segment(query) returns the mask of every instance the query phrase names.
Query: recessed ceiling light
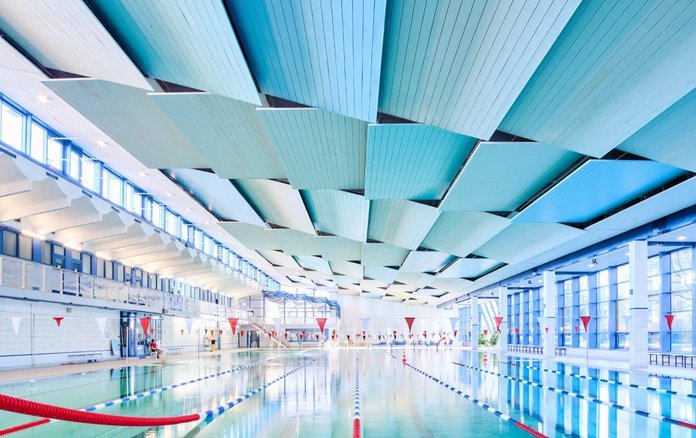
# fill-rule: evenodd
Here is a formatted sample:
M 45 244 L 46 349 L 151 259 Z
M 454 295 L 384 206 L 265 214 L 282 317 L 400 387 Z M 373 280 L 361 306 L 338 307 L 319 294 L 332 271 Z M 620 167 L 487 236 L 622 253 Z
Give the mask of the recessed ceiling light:
M 193 210 L 189 207 L 186 207 L 187 212 L 188 211 L 189 211 Z
M 97 140 L 97 145 L 102 148 L 107 146 L 107 143 L 105 141 L 101 140 L 99 140 L 98 142 Z
M 50 102 L 50 100 L 47 96 L 43 95 L 38 95 L 37 98 L 41 103 L 46 103 Z
M 686 240 L 686 236 L 682 235 L 681 235 L 677 237 L 677 240 L 682 241 Z
M 208 221 L 204 222 L 205 225 L 210 225 L 210 222 L 206 222 Z
M 140 172 L 139 175 L 142 177 L 148 177 L 148 174 L 144 172 Z
M 166 195 L 168 197 L 173 197 L 173 194 L 169 192 L 167 192 Z

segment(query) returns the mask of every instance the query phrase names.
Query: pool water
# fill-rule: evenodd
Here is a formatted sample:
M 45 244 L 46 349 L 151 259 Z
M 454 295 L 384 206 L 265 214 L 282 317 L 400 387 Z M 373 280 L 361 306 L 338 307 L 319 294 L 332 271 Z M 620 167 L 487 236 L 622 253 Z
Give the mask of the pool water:
M 696 382 L 687 379 L 650 376 L 644 373 L 617 372 L 609 369 L 578 367 L 555 362 L 543 362 L 456 349 L 425 350 L 408 348 L 347 350 L 283 350 L 227 351 L 215 356 L 169 361 L 165 364 L 138 366 L 0 385 L 2 393 L 47 403 L 79 408 L 229 370 L 238 366 L 274 358 L 261 364 L 99 410 L 103 413 L 152 417 L 179 415 L 216 408 L 298 367 L 303 367 L 226 412 L 207 421 L 155 428 L 128 428 L 55 422 L 16 433 L 10 436 L 26 437 L 351 437 L 356 374 L 359 378 L 362 430 L 364 437 L 456 437 L 531 436 L 526 432 L 458 394 L 458 390 L 483 404 L 548 436 L 618 437 L 696 437 L 695 430 L 622 410 L 617 405 L 693 423 L 696 415 L 696 398 L 686 395 L 696 393 Z M 32 421 L 35 417 L 1 412 L 0 429 Z M 400 362 L 404 353 L 409 364 L 443 382 L 439 384 Z M 674 391 L 679 394 L 664 394 L 645 387 Z M 609 406 L 586 400 L 581 397 L 600 400 Z M 454 387 L 455 391 L 445 388 L 444 383 Z

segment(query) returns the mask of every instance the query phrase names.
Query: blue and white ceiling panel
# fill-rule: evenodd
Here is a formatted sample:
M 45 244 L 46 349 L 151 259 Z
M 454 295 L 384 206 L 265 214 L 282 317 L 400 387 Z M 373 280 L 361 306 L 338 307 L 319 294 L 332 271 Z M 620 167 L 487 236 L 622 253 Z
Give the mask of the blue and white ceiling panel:
M 618 146 L 621 150 L 685 169 L 696 173 L 696 121 L 696 88 L 643 127 Z
M 583 230 L 557 223 L 513 223 L 479 248 L 475 253 L 481 256 L 511 264 L 519 263 L 544 252 L 584 234 Z
M 356 263 L 345 261 L 331 261 L 330 265 L 333 272 L 355 278 L 359 281 L 363 278 L 363 266 L 358 263 Z
M 234 32 L 222 0 L 201 0 L 193 2 L 178 2 L 167 0 L 152 0 L 143 2 L 139 0 L 89 0 L 90 4 L 96 9 L 140 68 L 151 77 L 186 86 L 198 90 L 207 91 L 258 105 L 261 101 L 252 76 Z
M 386 0 L 372 0 L 337 2 L 327 2 L 323 0 L 287 1 L 263 0 L 258 1 L 236 0 L 226 0 L 237 31 L 248 56 L 256 78 L 262 91 L 267 94 L 369 122 L 376 122 L 384 32 Z
M 50 89 L 125 149 L 149 168 L 208 168 L 207 164 L 176 126 L 154 103 L 144 90 L 110 82 L 94 79 L 55 79 L 42 82 Z
M 652 190 L 682 174 L 683 170 L 660 163 L 646 160 L 589 160 L 514 217 L 513 222 L 541 222 L 582 223 L 587 222 L 620 206 Z
M 385 267 L 377 266 L 364 266 L 364 277 L 375 280 L 381 281 L 388 284 L 392 283 L 397 277 L 399 275 L 399 271 L 395 269 Z
M 172 169 L 170 174 L 177 182 L 192 194 L 195 198 L 218 218 L 237 221 L 265 227 L 264 221 L 251 207 L 229 180 L 221 179 L 214 173 L 191 169 Z
M 578 159 L 579 155 L 560 148 L 536 143 L 516 142 L 507 143 L 489 142 L 479 144 L 467 162 L 445 197 L 440 207 L 444 211 L 513 211 L 569 167 L 572 163 Z
M 443 196 L 475 144 L 477 140 L 473 138 L 430 126 L 417 124 L 369 125 L 365 179 L 365 197 L 371 199 L 439 200 Z
M 423 298 L 438 297 L 446 293 L 446 291 L 432 288 L 424 288 L 419 289 L 412 293 L 412 297 Z
M 502 2 L 400 0 L 389 2 L 382 74 L 382 90 L 379 107 L 381 112 L 446 129 L 482 139 L 489 139 L 577 7 L 579 0 L 562 1 L 544 0 L 533 2 L 522 0 Z
M 297 262 L 294 257 L 291 256 L 279 251 L 267 250 L 259 250 L 258 253 L 263 257 L 270 263 L 275 266 L 279 266 L 297 269 L 301 268 Z
M 83 1 L 79 0 L 31 0 L 21 1 L 3 0 L 0 4 L 0 30 L 10 38 L 40 64 L 45 67 L 87 77 L 106 80 L 148 90 L 152 89 L 142 74 Z
M 317 248 L 315 242 L 315 236 L 299 231 L 291 229 L 267 229 L 253 225 L 237 222 L 222 222 L 218 224 L 243 245 L 252 250 L 280 250 L 288 254 L 296 255 L 294 254 L 308 255 L 317 254 Z
M 328 275 L 332 275 L 331 269 L 328 262 L 320 257 L 310 256 L 295 256 L 295 258 L 299 264 L 308 270 L 315 271 Z
M 267 223 L 278 225 L 311 234 L 316 234 L 311 221 L 299 192 L 283 182 L 268 180 L 236 180 L 237 186 L 252 206 Z
M 314 236 L 314 243 L 317 249 L 315 255 L 320 255 L 327 260 L 332 261 L 351 261 L 349 260 L 359 261 L 361 257 L 361 252 L 362 246 L 361 242 L 356 241 L 338 236 Z
M 321 232 L 343 237 L 361 242 L 366 242 L 369 211 L 369 201 L 359 195 L 348 192 L 335 190 L 313 190 L 302 192 L 308 211 L 316 229 Z
M 160 110 L 173 122 L 208 165 L 204 167 L 212 168 L 221 178 L 235 179 L 240 178 L 268 178 L 283 179 L 285 175 L 268 136 L 258 117 L 254 106 L 248 103 L 209 93 L 150 93 L 150 97 Z
M 696 13 L 696 3 L 689 1 L 587 1 L 582 3 L 501 124 L 500 130 L 538 141 L 562 146 L 592 156 L 600 158 L 696 87 L 696 77 L 693 73 L 696 63 L 696 22 L 693 18 Z
M 437 208 L 415 202 L 403 200 L 373 200 L 371 204 L 368 231 L 368 238 L 374 240 L 392 244 L 413 250 L 417 249 L 424 238 L 436 220 L 440 212 Z
M 440 276 L 436 276 L 430 280 L 427 285 L 434 288 L 444 290 L 455 293 L 460 291 L 472 283 L 472 281 L 460 278 L 447 278 Z
M 475 278 L 479 276 L 501 264 L 499 261 L 485 258 L 460 258 L 453 263 L 442 272 L 437 274 L 437 278 Z
M 410 272 L 437 272 L 455 259 L 455 257 L 446 253 L 435 251 L 411 251 L 400 268 L 401 273 Z
M 294 188 L 301 189 L 363 189 L 365 182 L 365 156 L 367 137 L 367 123 L 318 109 L 293 108 L 295 109 L 258 109 L 258 114 L 265 127 L 289 181 Z
M 412 291 L 418 288 L 423 287 L 427 285 L 433 280 L 434 276 L 426 273 L 420 272 L 405 272 L 401 271 L 398 275 L 394 281 L 405 284 L 407 288 L 407 290 Z
M 510 222 L 508 219 L 492 214 L 484 212 L 453 212 L 446 211 L 441 214 L 423 241 L 422 246 L 458 256 L 465 257 L 470 254 L 488 240 L 508 226 Z
M 397 246 L 385 243 L 366 243 L 362 245 L 362 255 L 361 260 L 363 265 L 367 267 L 394 266 L 400 267 L 408 255 L 410 251 L 407 249 Z

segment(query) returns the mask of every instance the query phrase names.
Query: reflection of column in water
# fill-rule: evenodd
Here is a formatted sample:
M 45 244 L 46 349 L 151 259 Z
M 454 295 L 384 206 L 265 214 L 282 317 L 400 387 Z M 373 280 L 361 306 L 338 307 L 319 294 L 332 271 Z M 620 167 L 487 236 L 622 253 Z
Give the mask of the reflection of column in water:
M 617 436 L 617 425 L 618 409 L 609 409 L 608 428 L 608 436 Z M 613 403 L 618 403 L 618 385 L 608 385 L 609 402 Z M 613 380 L 619 380 L 619 373 L 614 371 L 608 371 L 608 379 Z
M 558 399 L 559 395 L 551 391 L 544 390 L 542 397 L 543 401 L 542 415 L 543 427 L 543 433 L 548 436 L 556 436 L 555 432 L 558 420 L 557 416 L 558 406 Z M 556 382 L 554 382 L 555 373 L 541 372 L 541 383 L 546 386 L 556 386 Z M 543 361 L 541 367 L 544 369 L 553 369 L 554 365 L 554 362 L 548 361 Z
M 648 393 L 646 390 L 637 388 L 629 388 L 630 399 L 630 406 L 645 412 L 650 412 L 648 405 Z M 632 414 L 630 424 L 631 430 L 630 435 L 634 434 L 639 435 L 645 433 L 647 437 L 649 422 L 648 424 L 648 419 L 640 415 Z M 630 384 L 644 385 L 648 385 L 649 381 L 647 372 L 630 372 L 629 378 Z M 655 423 L 655 421 L 650 421 L 650 423 Z
M 587 432 L 588 436 L 597 435 L 599 431 L 597 427 L 598 423 L 598 417 L 599 406 L 595 403 L 587 403 Z M 602 399 L 599 394 L 598 389 L 599 383 L 595 380 L 587 380 L 587 396 L 594 398 Z M 599 378 L 599 373 L 597 369 L 591 368 L 587 370 L 587 375 L 595 378 Z
M 501 376 L 497 377 L 498 393 L 498 410 L 503 413 L 510 415 L 510 411 L 508 405 L 508 401 L 507 397 L 508 393 L 507 389 L 508 387 L 508 380 Z M 498 365 L 499 363 L 499 374 L 504 375 L 508 374 L 508 372 L 505 368 L 509 369 L 510 365 L 504 365 L 504 361 L 505 362 L 509 361 L 506 355 L 500 355 Z
M 479 392 L 481 376 L 482 372 L 471 369 L 471 373 L 472 377 L 471 382 L 471 395 L 475 398 L 479 399 Z M 470 366 L 476 368 L 481 368 L 478 351 L 472 350 L 470 356 Z

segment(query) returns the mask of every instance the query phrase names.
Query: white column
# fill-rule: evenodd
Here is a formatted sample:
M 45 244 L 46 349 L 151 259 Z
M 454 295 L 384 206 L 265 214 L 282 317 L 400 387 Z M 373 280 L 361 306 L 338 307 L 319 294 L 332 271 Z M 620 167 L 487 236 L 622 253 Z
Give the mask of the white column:
M 557 308 L 557 295 L 556 276 L 554 271 L 544 271 L 542 276 L 543 280 L 542 292 L 543 308 L 543 315 L 541 327 L 543 339 L 544 354 L 544 358 L 549 359 L 555 357 L 556 338 L 557 326 L 556 316 Z M 548 326 L 548 333 L 544 330 Z
M 630 291 L 629 302 L 630 316 L 628 325 L 630 346 L 629 351 L 629 365 L 631 369 L 648 367 L 648 325 L 647 270 L 648 254 L 646 241 L 633 241 L 628 244 L 629 262 L 629 279 Z
M 507 309 L 508 291 L 507 287 L 499 287 L 499 299 L 498 306 L 499 310 L 497 316 L 502 316 L 503 320 L 500 326 L 500 330 L 498 342 L 499 350 L 499 354 L 505 354 L 507 351 L 508 323 L 507 318 Z
M 478 297 L 474 296 L 471 300 L 471 340 L 472 350 L 479 350 L 478 342 L 480 326 L 480 315 L 478 303 Z

